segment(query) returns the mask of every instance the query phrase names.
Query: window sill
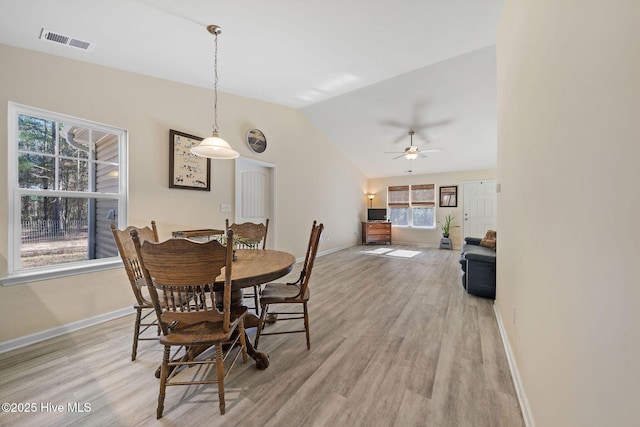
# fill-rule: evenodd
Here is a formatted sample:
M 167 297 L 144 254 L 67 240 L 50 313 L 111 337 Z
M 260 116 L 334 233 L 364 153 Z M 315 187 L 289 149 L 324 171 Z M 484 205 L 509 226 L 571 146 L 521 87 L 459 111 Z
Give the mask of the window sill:
M 0 278 L 0 284 L 3 286 L 9 286 L 64 277 L 90 273 L 119 268 L 123 266 L 122 261 L 118 258 L 111 258 L 88 264 L 83 262 L 83 264 L 54 269 L 49 268 L 43 269 L 22 271 L 18 273 L 8 275 Z
M 407 229 L 426 230 L 435 230 L 436 228 L 435 226 L 431 227 L 427 226 L 421 226 L 401 225 L 393 225 L 392 223 L 392 227 L 397 228 Z

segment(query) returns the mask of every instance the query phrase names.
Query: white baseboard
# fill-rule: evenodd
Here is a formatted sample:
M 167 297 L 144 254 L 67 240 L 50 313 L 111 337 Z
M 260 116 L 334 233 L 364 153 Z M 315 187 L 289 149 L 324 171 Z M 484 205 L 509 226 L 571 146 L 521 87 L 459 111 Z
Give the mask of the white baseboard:
M 349 244 L 347 245 L 334 248 L 323 251 L 319 251 L 316 256 L 319 257 L 327 255 L 358 245 L 359 244 L 355 243 L 353 244 Z M 296 263 L 304 261 L 305 257 L 301 257 L 301 258 L 296 259 Z
M 98 324 L 134 313 L 131 307 L 125 308 L 74 322 L 64 325 L 20 337 L 2 342 L 0 342 L 0 354 L 49 339 L 90 326 Z
M 0 354 L 7 352 L 65 334 L 71 332 L 111 320 L 134 313 L 131 307 L 127 307 L 122 309 L 63 325 L 53 328 L 2 342 L 0 342 Z M 356 244 L 350 244 L 346 246 L 334 248 L 324 251 L 318 253 L 317 256 L 324 256 L 353 246 Z M 305 261 L 303 256 L 295 261 L 300 262 Z
M 410 241 L 408 242 L 394 240 L 391 245 L 399 245 L 414 246 L 420 248 L 434 248 L 439 249 L 440 247 L 439 243 L 430 243 Z M 458 246 L 454 246 L 453 245 L 452 250 L 456 251 L 460 251 L 462 247 Z
M 87 327 L 118 318 L 133 313 L 132 308 L 128 307 L 122 309 L 63 325 L 53 328 L 5 341 L 0 343 L 0 354 L 49 339 Z M 351 247 L 356 246 L 360 243 L 356 242 L 347 245 L 330 249 L 324 251 L 318 252 L 317 256 L 324 256 Z M 300 262 L 305 261 L 303 256 L 295 261 Z M 432 246 L 437 247 L 437 245 Z
M 527 427 L 535 427 L 535 424 L 533 416 L 519 373 L 511 347 L 508 340 L 501 316 L 494 302 L 494 311 L 505 350 L 514 385 L 522 413 L 524 422 Z

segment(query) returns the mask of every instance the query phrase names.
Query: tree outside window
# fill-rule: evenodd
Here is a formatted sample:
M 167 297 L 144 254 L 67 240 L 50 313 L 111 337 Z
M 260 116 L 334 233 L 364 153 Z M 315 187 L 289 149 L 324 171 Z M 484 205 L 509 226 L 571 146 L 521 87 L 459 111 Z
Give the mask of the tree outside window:
M 13 239 L 10 245 L 13 258 L 10 267 L 10 272 L 41 268 L 62 267 L 66 264 L 115 257 L 117 252 L 110 230 L 111 222 L 116 220 L 118 212 L 125 212 L 126 196 L 121 178 L 122 173 L 120 156 L 126 139 L 126 131 L 32 108 L 13 105 L 11 111 L 15 126 L 11 139 L 14 143 L 12 151 L 15 164 L 11 190 L 12 196 L 9 208 L 13 213 L 9 229 L 13 231 Z

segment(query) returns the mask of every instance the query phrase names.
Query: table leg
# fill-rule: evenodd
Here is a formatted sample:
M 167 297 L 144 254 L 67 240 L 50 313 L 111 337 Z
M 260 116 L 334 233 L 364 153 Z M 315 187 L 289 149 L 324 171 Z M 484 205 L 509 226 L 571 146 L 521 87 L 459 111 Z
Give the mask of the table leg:
M 256 368 L 260 370 L 266 369 L 269 365 L 269 358 L 268 354 L 257 351 L 253 346 L 253 345 L 247 336 L 246 339 L 247 354 L 252 358 L 253 358 L 256 363 Z
M 277 321 L 278 313 L 267 313 L 265 320 L 265 323 L 268 324 L 272 324 L 276 322 Z
M 269 357 L 267 353 L 258 352 L 254 347 L 245 330 L 245 339 L 248 356 L 255 360 L 257 369 L 262 370 L 266 369 L 269 365 Z M 258 326 L 259 320 L 258 316 L 250 312 L 246 312 L 244 319 L 245 329 Z M 242 306 L 243 296 L 242 289 L 236 291 L 232 291 L 231 300 L 231 305 L 237 307 Z M 234 311 L 233 306 L 230 310 Z

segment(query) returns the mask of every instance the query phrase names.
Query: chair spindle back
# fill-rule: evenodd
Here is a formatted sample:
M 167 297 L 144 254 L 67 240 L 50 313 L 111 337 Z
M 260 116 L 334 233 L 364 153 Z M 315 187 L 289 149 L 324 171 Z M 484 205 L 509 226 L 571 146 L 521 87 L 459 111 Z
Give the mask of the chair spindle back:
M 159 242 L 157 229 L 155 221 L 151 221 L 151 227 L 138 228 L 133 226 L 129 226 L 122 230 L 117 229 L 117 226 L 113 222 L 111 225 L 112 232 L 127 275 L 129 279 L 133 292 L 138 304 L 150 304 L 141 291 L 140 286 L 144 281 L 144 276 L 139 264 L 137 252 L 131 237 L 131 231 L 135 229 L 141 241 Z
M 178 327 L 196 324 L 205 321 L 215 322 L 222 321 L 223 331 L 228 332 L 230 320 L 231 284 L 233 238 L 233 230 L 227 233 L 227 243 L 225 247 L 216 240 L 201 243 L 185 239 L 171 239 L 161 243 L 141 242 L 137 230 L 132 230 L 131 234 L 158 318 L 162 319 L 161 326 L 164 334 L 168 334 L 168 326 L 177 322 Z M 216 279 L 224 270 L 225 275 L 223 301 L 217 301 L 213 286 Z M 218 310 L 218 305 L 222 305 L 222 312 Z M 156 291 L 162 291 L 162 298 Z
M 269 219 L 266 219 L 265 223 L 255 224 L 256 223 L 247 222 L 239 224 L 232 223 L 230 226 L 228 218 L 225 221 L 225 228 L 228 232 L 229 228 L 234 231 L 236 248 L 243 249 L 265 249 L 269 223 Z

